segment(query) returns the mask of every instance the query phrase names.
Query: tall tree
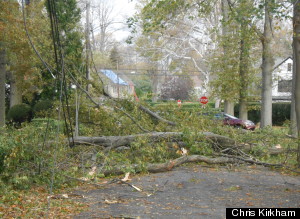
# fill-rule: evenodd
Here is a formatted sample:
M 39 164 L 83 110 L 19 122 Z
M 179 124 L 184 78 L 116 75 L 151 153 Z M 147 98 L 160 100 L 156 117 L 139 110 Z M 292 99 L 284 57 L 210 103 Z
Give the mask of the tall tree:
M 90 22 L 90 6 L 91 8 L 90 0 L 86 0 L 86 29 L 85 38 L 86 60 L 86 79 L 89 81 L 91 78 L 90 72 L 90 68 L 91 64 L 90 65 L 91 48 L 91 44 L 90 35 L 91 31 Z M 86 90 L 89 91 L 89 84 L 87 84 Z
M 0 36 L 0 128 L 4 126 L 5 124 L 5 91 L 6 73 L 5 65 L 6 63 L 5 59 L 6 57 L 6 52 L 4 46 L 3 40 L 3 36 Z M 3 22 L 3 20 L 0 16 L 0 35 L 2 35 L 4 31 Z M 4 5 L 0 4 L 0 10 L 3 10 L 2 6 Z
M 228 28 L 231 26 L 229 24 L 228 26 L 229 18 L 229 8 L 228 1 L 226 0 L 222 0 L 222 14 L 223 18 L 222 27 L 222 33 L 223 37 L 228 38 L 233 32 L 232 28 Z M 234 115 L 234 97 L 232 96 L 227 96 L 224 101 L 224 112 L 229 114 Z M 230 59 L 233 57 L 230 57 L 228 50 L 228 45 L 224 44 L 223 45 L 223 49 L 225 58 L 226 56 Z M 232 88 L 228 86 L 226 89 L 228 90 Z M 229 65 L 229 63 L 225 63 L 225 65 Z
M 293 46 L 294 54 L 295 76 L 294 81 L 295 79 L 295 87 L 294 91 L 295 101 L 295 107 L 297 124 L 298 132 L 298 138 L 300 135 L 300 2 L 298 1 L 293 1 L 294 5 L 293 24 Z M 298 155 L 297 157 L 298 165 L 300 168 L 300 140 L 298 140 Z
M 274 63 L 274 60 L 272 52 L 272 25 L 273 15 L 272 10 L 272 6 L 274 6 L 275 0 L 265 0 L 264 5 L 265 12 L 264 17 L 264 30 L 261 39 L 263 49 L 262 52 L 262 91 L 261 118 L 261 122 L 260 126 L 263 128 L 268 126 L 272 126 L 272 75 Z
M 240 41 L 240 45 L 239 50 L 240 50 L 239 71 L 239 81 L 240 85 L 239 98 L 239 118 L 246 120 L 248 119 L 248 103 L 249 87 L 252 82 L 253 84 L 253 67 L 251 64 L 251 47 L 255 46 L 255 41 L 253 40 L 254 36 L 254 32 L 251 28 L 250 23 L 251 25 L 251 16 L 253 16 L 252 12 L 254 11 L 253 2 L 252 0 L 240 0 L 237 10 L 237 14 L 235 18 L 236 22 L 240 25 L 239 30 Z
M 111 46 L 111 42 L 110 38 L 111 38 L 112 27 L 115 22 L 113 18 L 113 7 L 109 5 L 107 1 L 103 0 L 99 1 L 97 1 L 97 5 L 94 6 L 96 11 L 96 17 L 94 17 L 95 26 L 92 28 L 95 29 L 100 30 L 96 37 L 93 37 L 93 44 L 94 50 L 98 49 L 101 53 L 104 53 Z M 94 31 L 91 32 L 94 34 Z
M 60 36 L 61 45 L 63 49 L 64 56 L 66 68 L 67 67 L 72 70 L 75 67 L 80 68 L 83 62 L 82 56 L 83 52 L 83 37 L 82 30 L 80 24 L 81 15 L 81 11 L 78 6 L 76 0 L 55 0 L 55 6 L 57 17 L 58 28 Z

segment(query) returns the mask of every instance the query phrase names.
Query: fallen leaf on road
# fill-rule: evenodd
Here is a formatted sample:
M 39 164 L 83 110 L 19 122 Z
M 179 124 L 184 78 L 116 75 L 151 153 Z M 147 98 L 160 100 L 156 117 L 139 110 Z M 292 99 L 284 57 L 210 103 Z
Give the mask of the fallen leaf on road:
M 129 178 L 130 173 L 128 173 L 130 172 L 126 173 L 124 178 L 122 179 L 121 180 L 121 181 L 126 182 L 132 180 L 130 179 Z

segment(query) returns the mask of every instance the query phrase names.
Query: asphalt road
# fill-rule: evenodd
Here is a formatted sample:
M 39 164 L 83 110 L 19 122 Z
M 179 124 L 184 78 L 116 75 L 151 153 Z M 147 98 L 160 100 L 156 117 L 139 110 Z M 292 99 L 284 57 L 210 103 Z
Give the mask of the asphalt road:
M 226 218 L 226 208 L 254 208 L 258 207 L 263 208 L 281 208 L 300 207 L 300 176 L 287 176 L 263 167 L 250 166 L 226 168 L 228 167 L 219 167 L 215 168 L 198 165 L 190 165 L 177 168 L 169 172 L 145 175 L 133 176 L 130 184 L 142 189 L 142 193 L 127 185 L 114 183 L 109 185 L 102 189 L 94 189 L 86 191 L 80 190 L 75 192 L 84 195 L 82 202 L 89 203 L 90 207 L 89 211 L 74 216 L 74 218 L 170 218 L 193 218 L 197 219 L 202 218 L 207 218 L 222 219 Z

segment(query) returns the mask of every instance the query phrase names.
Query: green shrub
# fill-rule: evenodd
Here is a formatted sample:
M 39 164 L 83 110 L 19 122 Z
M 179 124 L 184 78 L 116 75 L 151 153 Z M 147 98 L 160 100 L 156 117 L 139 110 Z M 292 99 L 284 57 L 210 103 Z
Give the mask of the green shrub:
M 32 118 L 32 110 L 30 106 L 26 104 L 22 103 L 23 104 L 18 104 L 14 106 L 9 109 L 7 117 L 8 117 L 8 120 L 10 120 L 14 122 L 19 124 L 26 121 L 30 121 Z
M 42 100 L 35 104 L 35 106 L 33 108 L 34 116 L 42 117 L 46 117 L 51 109 L 53 108 L 53 102 L 49 100 Z
M 0 133 L 0 184 L 3 183 L 16 189 L 26 189 L 35 183 L 44 184 L 48 184 L 52 175 L 53 168 L 59 168 L 55 164 L 66 160 L 67 156 L 67 153 L 70 153 L 69 149 L 64 142 L 64 136 L 57 133 L 57 131 L 49 128 L 47 124 L 40 122 L 38 126 L 33 123 L 26 124 L 20 129 L 6 129 L 5 133 Z M 59 178 L 63 168 L 55 172 L 56 184 L 61 182 Z M 48 143 L 44 143 L 45 137 L 46 135 Z M 1 190 L 0 195 L 1 197 Z
M 272 106 L 272 121 L 273 125 L 283 126 L 282 125 L 287 121 L 285 120 L 290 120 L 291 103 L 273 103 Z M 248 118 L 255 123 L 261 122 L 260 121 L 260 112 L 261 114 L 260 105 L 256 103 L 254 104 L 252 104 L 248 105 L 248 108 L 250 108 L 248 112 Z M 235 107 L 234 112 L 235 110 L 235 115 L 238 116 L 239 114 L 239 104 L 236 104 Z
M 273 103 L 272 116 L 273 124 L 276 125 L 282 126 L 285 122 L 286 120 L 290 120 L 291 104 L 289 103 L 275 103 L 274 105 Z

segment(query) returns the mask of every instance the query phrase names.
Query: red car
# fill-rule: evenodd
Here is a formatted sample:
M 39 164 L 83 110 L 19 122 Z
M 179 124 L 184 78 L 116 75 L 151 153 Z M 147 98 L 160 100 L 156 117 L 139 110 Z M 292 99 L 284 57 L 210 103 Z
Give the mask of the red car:
M 255 129 L 255 125 L 252 121 L 248 120 L 243 120 L 228 114 L 221 112 L 223 113 L 218 113 L 214 115 L 214 118 L 219 120 L 223 120 L 223 124 L 226 125 L 235 126 L 233 127 L 241 128 L 249 130 L 253 130 Z

